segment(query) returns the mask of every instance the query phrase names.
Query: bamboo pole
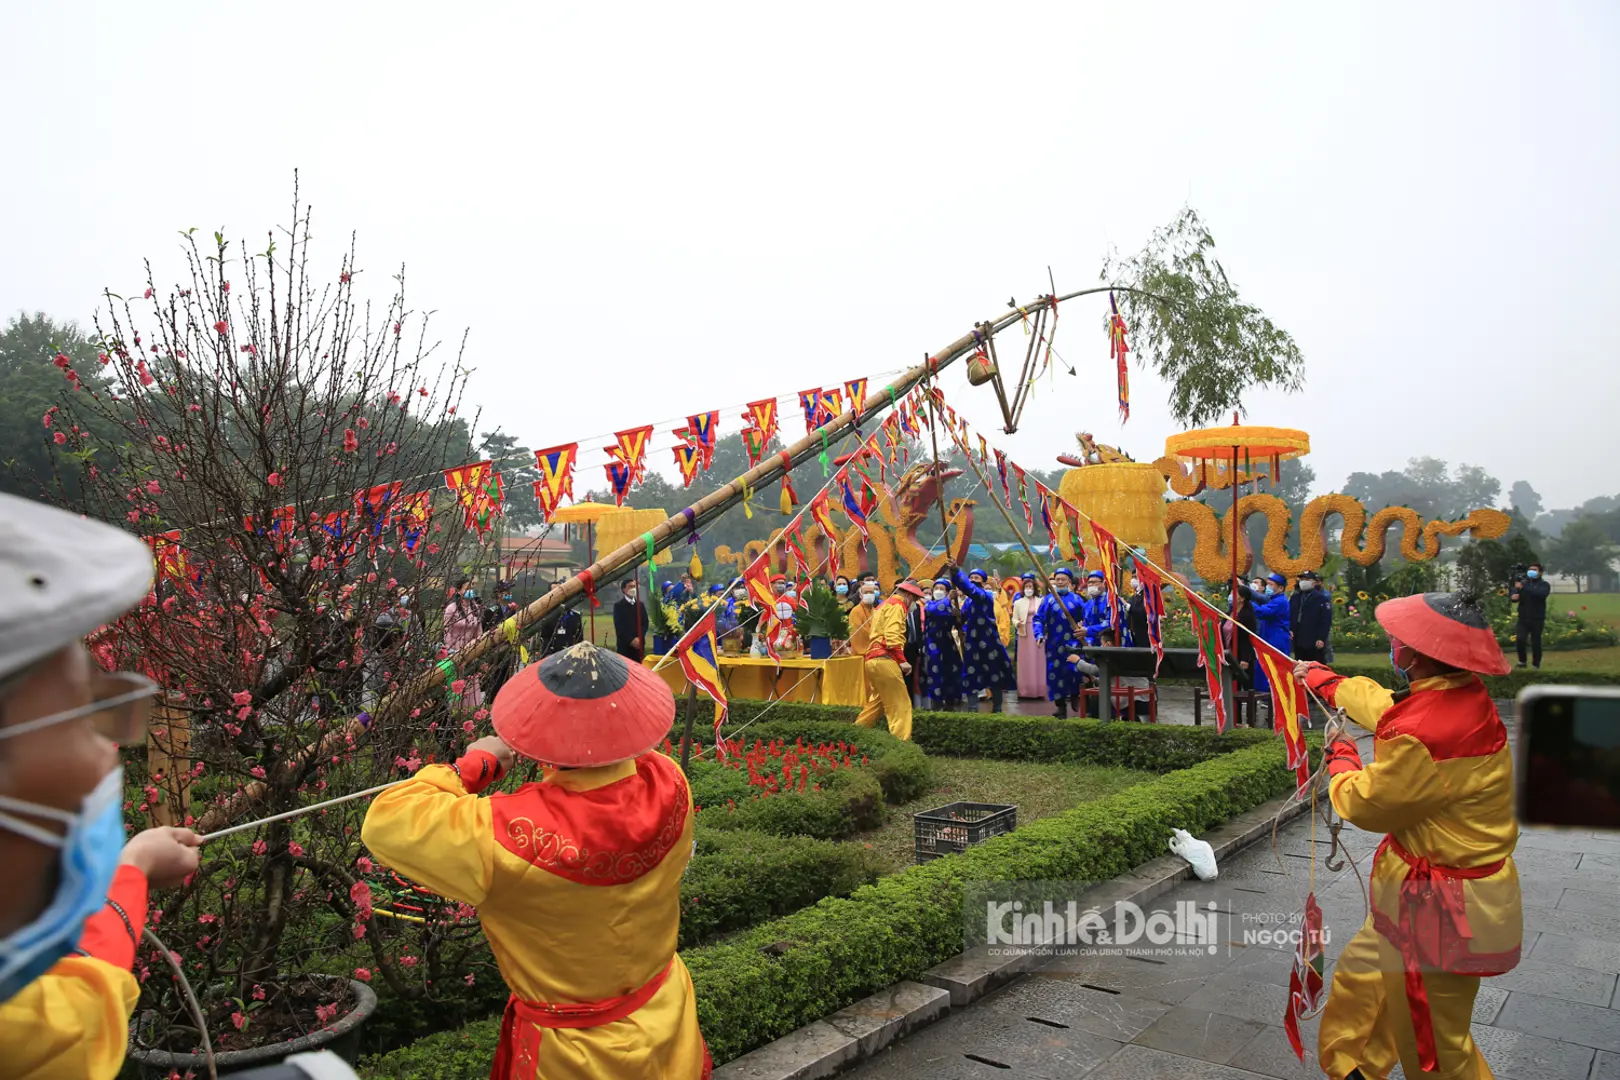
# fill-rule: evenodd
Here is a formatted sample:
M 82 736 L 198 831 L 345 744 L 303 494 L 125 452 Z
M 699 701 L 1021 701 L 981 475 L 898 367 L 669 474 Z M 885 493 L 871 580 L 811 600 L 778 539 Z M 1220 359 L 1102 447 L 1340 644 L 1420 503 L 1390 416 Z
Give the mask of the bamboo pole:
M 727 484 L 649 530 L 655 553 L 676 543 L 690 529 L 697 529 L 732 508 L 748 495 L 779 479 L 784 472 L 818 455 L 823 444 L 845 436 L 893 405 L 919 384 L 973 350 L 977 338 L 971 330 L 908 371 L 875 395 L 869 392 L 867 408 L 857 412 L 852 408 Z M 542 620 L 553 611 L 587 595 L 587 579 L 593 592 L 633 571 L 647 558 L 647 545 L 640 537 L 598 557 L 588 568 L 548 591 L 512 617 L 520 631 Z M 448 679 L 444 669 L 435 664 L 380 702 L 374 713 L 360 715 L 305 749 L 305 756 L 332 752 L 352 738 L 359 739 L 372 724 L 384 724 L 407 712 Z M 211 808 L 198 825 L 202 832 L 214 831 L 232 821 L 243 809 L 261 799 L 268 785 L 256 780 L 222 805 Z M 457 673 L 479 660 L 506 639 L 499 627 L 458 650 L 447 666 Z M 981 332 L 996 333 L 1023 318 L 1016 309 L 981 326 Z M 1059 302 L 1113 290 L 1142 292 L 1122 286 L 1106 285 L 1075 291 L 1055 299 Z M 1050 303 L 1052 299 L 1043 295 L 1034 303 Z

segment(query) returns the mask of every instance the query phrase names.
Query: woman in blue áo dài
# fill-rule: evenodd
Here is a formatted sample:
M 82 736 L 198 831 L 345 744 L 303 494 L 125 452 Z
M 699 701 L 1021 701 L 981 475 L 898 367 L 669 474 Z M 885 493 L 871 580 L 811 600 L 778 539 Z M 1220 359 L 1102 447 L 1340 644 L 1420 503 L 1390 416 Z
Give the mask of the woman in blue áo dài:
M 1086 606 L 1084 600 L 1073 591 L 1074 574 L 1068 568 L 1059 568 L 1050 575 L 1054 591 L 1043 599 L 1034 617 L 1033 627 L 1036 640 L 1045 647 L 1048 699 L 1056 703 L 1055 715 L 1060 718 L 1067 718 L 1069 705 L 1080 711 L 1081 672 L 1066 659 L 1069 655 L 1079 653 L 1084 646 L 1074 627 L 1082 624 Z
M 965 574 L 959 566 L 948 571 L 950 578 L 966 597 L 961 610 L 963 646 L 963 688 L 970 697 L 984 690 L 989 690 L 992 712 L 1002 712 L 1005 692 L 1017 688 L 1012 662 L 1001 639 L 997 622 L 994 595 L 984 586 L 988 575 L 980 568 Z
M 962 694 L 961 659 L 952 632 L 958 625 L 958 614 L 949 598 L 945 580 L 941 578 L 933 582 L 931 598 L 924 606 L 923 619 L 924 631 L 923 690 L 935 708 L 950 710 L 955 708 Z

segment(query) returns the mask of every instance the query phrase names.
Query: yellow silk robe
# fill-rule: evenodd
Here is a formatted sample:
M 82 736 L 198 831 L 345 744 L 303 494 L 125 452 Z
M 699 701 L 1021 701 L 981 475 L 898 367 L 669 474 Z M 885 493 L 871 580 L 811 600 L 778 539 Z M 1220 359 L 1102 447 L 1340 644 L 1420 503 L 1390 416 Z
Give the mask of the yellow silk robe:
M 1372 764 L 1333 775 L 1328 791 L 1333 806 L 1344 818 L 1367 830 L 1387 832 L 1369 880 L 1373 913 L 1340 958 L 1319 1033 L 1319 1062 L 1329 1077 L 1341 1078 L 1358 1065 L 1367 1076 L 1385 1076 L 1399 1059 L 1408 1077 L 1490 1077 L 1491 1073 L 1468 1034 L 1480 976 L 1503 973 L 1517 964 L 1522 936 L 1520 890 L 1512 856 L 1518 834 L 1513 801 L 1512 764 L 1504 727 L 1480 679 L 1466 672 L 1414 682 L 1402 699 L 1367 678 L 1342 679 L 1319 667 L 1307 677 L 1312 687 L 1376 735 Z M 1426 873 L 1440 898 L 1410 895 Z M 1447 899 L 1461 915 L 1457 922 L 1442 909 Z M 1424 1058 L 1437 1067 L 1423 1072 Z
M 145 875 L 133 866 L 120 866 L 109 894 L 121 904 L 131 923 L 129 927 L 108 907 L 90 918 L 78 947 L 91 955 L 66 957 L 0 1006 L 0 1075 L 10 1080 L 109 1080 L 118 1074 L 124 1062 L 130 1022 L 140 988 L 130 971 L 136 950 L 131 930 L 138 933 L 145 923 L 148 890 Z
M 879 605 L 866 626 L 869 641 L 863 668 L 868 688 L 867 703 L 855 721 L 859 726 L 874 727 L 879 716 L 886 716 L 890 733 L 903 740 L 910 740 L 912 721 L 912 699 L 900 666 L 903 660 L 906 635 L 906 601 L 895 596 Z
M 583 1080 L 607 1077 L 696 1080 L 710 1072 L 709 1058 L 699 1030 L 691 979 L 676 952 L 680 879 L 693 851 L 691 794 L 677 766 L 665 756 L 650 752 L 635 760 L 609 766 L 549 772 L 543 781 L 485 799 L 468 790 L 455 768 L 427 765 L 410 780 L 379 795 L 365 818 L 362 839 L 380 861 L 438 893 L 475 906 L 503 977 L 518 1001 L 553 1004 L 594 1003 L 632 993 L 668 970 L 665 980 L 648 1001 L 623 1019 L 593 1027 L 546 1027 L 517 1020 L 516 1041 L 523 1045 L 503 1080 Z

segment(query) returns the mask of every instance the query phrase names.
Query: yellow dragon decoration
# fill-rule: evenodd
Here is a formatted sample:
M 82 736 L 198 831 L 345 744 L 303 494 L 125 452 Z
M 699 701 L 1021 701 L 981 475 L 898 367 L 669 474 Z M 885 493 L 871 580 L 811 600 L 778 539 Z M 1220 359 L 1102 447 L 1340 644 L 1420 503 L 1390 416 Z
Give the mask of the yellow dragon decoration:
M 1414 509 L 1397 506 L 1387 507 L 1370 515 L 1358 499 L 1336 492 L 1307 501 L 1300 516 L 1300 554 L 1291 556 L 1284 545 L 1293 517 L 1288 504 L 1269 494 L 1244 495 L 1238 502 L 1240 550 L 1238 556 L 1239 572 L 1246 572 L 1253 559 L 1244 538 L 1243 524 L 1253 513 L 1263 515 L 1269 523 L 1262 547 L 1264 564 L 1291 579 L 1307 569 L 1319 570 L 1326 556 L 1328 519 L 1337 514 L 1343 525 L 1339 548 L 1345 559 L 1367 567 L 1386 554 L 1388 529 L 1397 525 L 1401 527 L 1400 553 L 1407 561 L 1426 561 L 1440 553 L 1440 536 L 1457 537 L 1466 532 L 1477 538 L 1497 539 L 1506 533 L 1512 521 L 1507 513 L 1483 507 L 1456 521 L 1424 521 Z M 1220 518 L 1206 505 L 1185 498 L 1165 505 L 1167 536 L 1185 524 L 1195 532 L 1194 568 L 1204 580 L 1223 580 L 1231 571 L 1232 510 Z M 1230 470 L 1217 463 L 1186 466 L 1174 458 L 1162 457 L 1155 462 L 1176 495 L 1193 496 L 1207 488 L 1222 489 L 1232 486 Z M 1239 481 L 1248 484 L 1256 478 L 1240 471 Z

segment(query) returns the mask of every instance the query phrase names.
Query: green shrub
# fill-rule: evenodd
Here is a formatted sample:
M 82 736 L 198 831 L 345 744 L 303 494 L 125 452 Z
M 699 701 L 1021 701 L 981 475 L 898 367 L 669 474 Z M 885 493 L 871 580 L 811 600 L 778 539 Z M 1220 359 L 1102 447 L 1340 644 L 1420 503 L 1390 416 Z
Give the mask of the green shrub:
M 683 879 L 679 946 L 685 949 L 718 936 L 796 911 L 825 897 L 846 895 L 879 878 L 879 862 L 867 847 L 801 837 L 768 836 L 758 832 L 701 829 L 697 832 L 698 850 Z
M 705 806 L 697 818 L 699 824 L 716 830 L 750 830 L 779 837 L 804 836 L 825 839 L 837 839 L 882 826 L 886 813 L 883 792 L 876 776 L 869 769 L 857 767 L 833 771 L 822 778 L 820 790 L 774 794 L 766 792 L 735 803 Z
M 1114 877 L 1160 854 L 1173 827 L 1199 833 L 1293 788 L 1292 775 L 1283 766 L 1281 744 L 1273 737 L 1164 776 L 1121 793 L 1027 825 L 968 850 L 883 878 L 843 899 L 829 899 L 758 926 L 724 942 L 682 952 L 695 984 L 700 1022 L 716 1062 L 724 1062 L 905 978 L 915 978 L 962 949 L 964 884 L 979 881 L 1099 881 Z M 497 1020 L 438 1035 L 368 1063 L 366 1076 L 399 1080 L 446 1080 L 484 1075 L 498 1036 Z M 469 1046 L 482 1046 L 482 1054 L 466 1053 Z

